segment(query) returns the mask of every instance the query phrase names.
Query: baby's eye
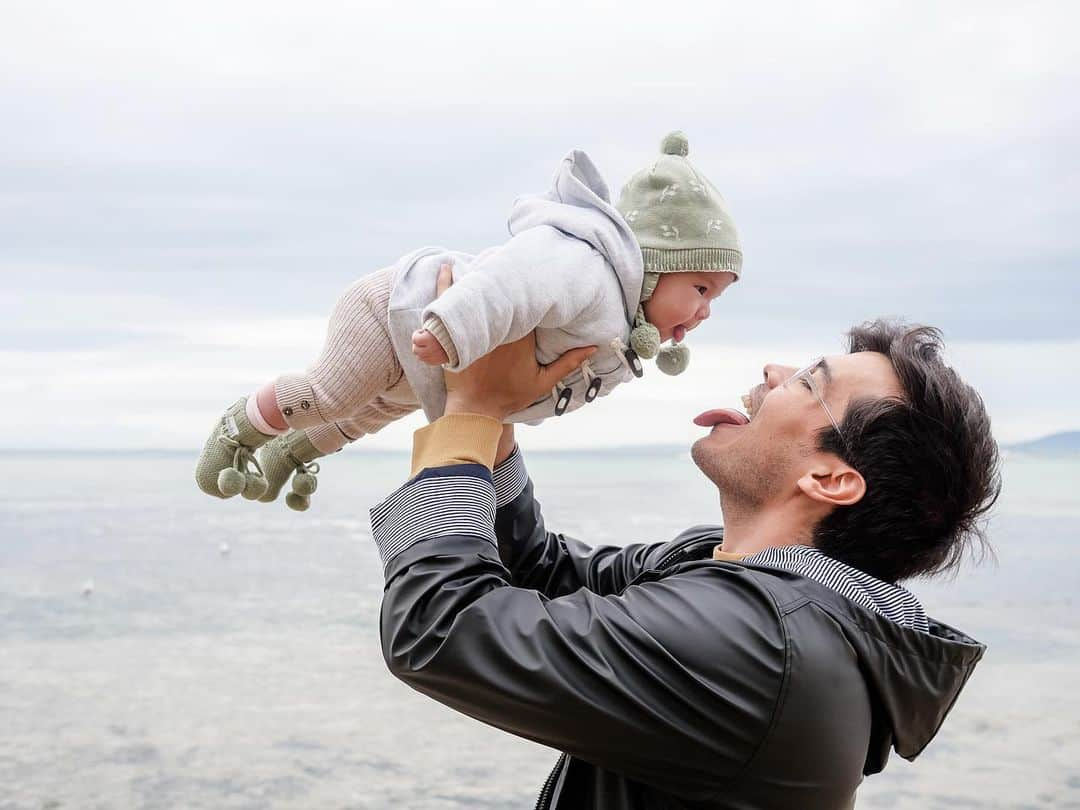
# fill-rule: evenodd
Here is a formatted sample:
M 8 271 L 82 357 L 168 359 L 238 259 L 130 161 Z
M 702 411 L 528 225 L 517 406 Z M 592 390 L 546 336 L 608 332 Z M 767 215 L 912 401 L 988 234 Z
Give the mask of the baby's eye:
M 696 288 L 702 296 L 707 295 L 708 291 L 707 287 L 701 285 L 697 285 Z

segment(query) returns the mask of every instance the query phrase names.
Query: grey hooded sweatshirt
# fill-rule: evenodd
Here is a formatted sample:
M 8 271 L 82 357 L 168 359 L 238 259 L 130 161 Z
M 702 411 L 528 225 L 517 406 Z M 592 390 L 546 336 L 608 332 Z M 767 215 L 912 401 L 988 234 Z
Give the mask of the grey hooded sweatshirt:
M 424 364 L 412 355 L 411 335 L 430 314 L 438 317 L 447 330 L 458 355 L 458 362 L 445 368 L 458 372 L 502 343 L 518 340 L 536 329 L 537 359 L 547 364 L 571 348 L 587 345 L 599 346 L 583 370 L 576 370 L 559 384 L 573 392 L 567 411 L 581 407 L 592 379 L 600 378 L 598 395 L 602 397 L 633 376 L 625 353 L 643 284 L 642 254 L 633 232 L 611 202 L 608 188 L 589 156 L 575 149 L 564 157 L 546 194 L 521 196 L 514 202 L 508 223 L 511 240 L 476 255 L 427 247 L 398 260 L 388 314 L 389 335 L 406 377 L 430 421 L 443 413 L 445 402 L 443 367 Z M 554 414 L 556 397 L 548 396 L 506 419 L 511 422 L 536 422 Z M 454 265 L 454 285 L 434 301 L 436 272 L 444 261 Z
M 861 779 L 884 768 L 891 751 L 913 760 L 935 736 L 985 649 L 971 637 L 905 606 L 906 597 L 852 575 L 829 576 L 828 559 L 816 552 L 732 562 L 712 559 L 723 528 L 697 525 L 668 543 L 592 547 L 547 529 L 518 453 L 493 472 L 475 464 L 426 469 L 371 511 L 373 536 L 386 563 L 381 635 L 384 655 L 394 675 L 425 695 L 493 726 L 563 751 L 536 804 L 544 810 L 765 810 L 839 810 L 853 807 Z M 794 557 L 811 560 L 803 569 Z

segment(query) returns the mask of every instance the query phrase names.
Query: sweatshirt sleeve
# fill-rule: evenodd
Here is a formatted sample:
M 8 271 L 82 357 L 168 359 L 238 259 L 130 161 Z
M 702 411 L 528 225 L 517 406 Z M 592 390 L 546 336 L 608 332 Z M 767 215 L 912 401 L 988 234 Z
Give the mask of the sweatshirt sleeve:
M 386 557 L 386 582 L 380 617 L 383 655 L 392 673 L 409 686 L 470 717 L 689 799 L 714 800 L 718 786 L 736 777 L 766 734 L 785 673 L 785 645 L 775 609 L 767 597 L 748 587 L 739 569 L 720 565 L 630 586 L 622 594 L 604 596 L 583 588 L 552 600 L 536 590 L 513 586 L 511 574 L 498 555 L 493 527 L 496 495 L 490 471 L 480 464 L 461 464 L 424 470 L 372 511 L 372 533 Z M 410 534 L 404 545 L 392 538 Z
M 601 300 L 606 260 L 587 243 L 548 226 L 538 226 L 516 235 L 502 246 L 485 252 L 477 259 L 469 273 L 456 280 L 450 289 L 426 307 L 421 315 L 422 323 L 435 316 L 444 328 L 448 356 L 458 362 L 443 364 L 448 371 L 460 371 L 501 344 L 522 338 L 537 327 L 558 328 L 574 323 Z
M 444 365 L 450 368 L 454 368 L 458 366 L 459 360 L 455 345 L 440 317 L 434 314 L 430 314 L 423 320 L 422 327 L 433 335 L 447 354 L 448 360 Z

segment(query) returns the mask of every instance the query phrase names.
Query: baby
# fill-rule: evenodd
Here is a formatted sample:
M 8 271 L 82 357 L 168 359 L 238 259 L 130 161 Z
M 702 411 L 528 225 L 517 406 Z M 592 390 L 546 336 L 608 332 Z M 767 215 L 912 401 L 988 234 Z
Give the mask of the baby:
M 548 194 L 518 197 L 510 213 L 508 242 L 475 255 L 424 247 L 353 283 L 335 306 L 322 355 L 304 375 L 282 375 L 234 404 L 216 421 L 197 464 L 196 481 L 201 490 L 220 499 L 237 495 L 269 503 L 292 476 L 287 506 L 305 511 L 317 486 L 315 460 L 422 407 L 429 421 L 442 415 L 446 394 L 442 370 L 460 371 L 497 346 L 536 331 L 537 360 L 545 365 L 574 346 L 597 345 L 599 350 L 546 396 L 506 420 L 534 424 L 576 409 L 643 373 L 639 358 L 655 358 L 660 371 L 679 375 L 690 361 L 684 337 L 710 315 L 710 302 L 740 277 L 742 258 L 737 233 L 720 192 L 688 162 L 688 140 L 680 131 L 663 139 L 660 158 L 628 180 L 615 207 L 596 167 L 584 152 L 573 150 L 563 159 Z M 435 299 L 436 275 L 442 264 L 453 264 L 453 286 Z

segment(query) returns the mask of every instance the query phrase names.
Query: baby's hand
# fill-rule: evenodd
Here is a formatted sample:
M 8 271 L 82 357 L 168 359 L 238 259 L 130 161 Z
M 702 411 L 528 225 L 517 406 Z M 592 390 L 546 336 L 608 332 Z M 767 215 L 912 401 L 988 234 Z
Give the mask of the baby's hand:
M 412 334 L 412 351 L 417 358 L 430 365 L 441 365 L 449 361 L 447 353 L 432 333 L 425 329 L 419 329 Z

